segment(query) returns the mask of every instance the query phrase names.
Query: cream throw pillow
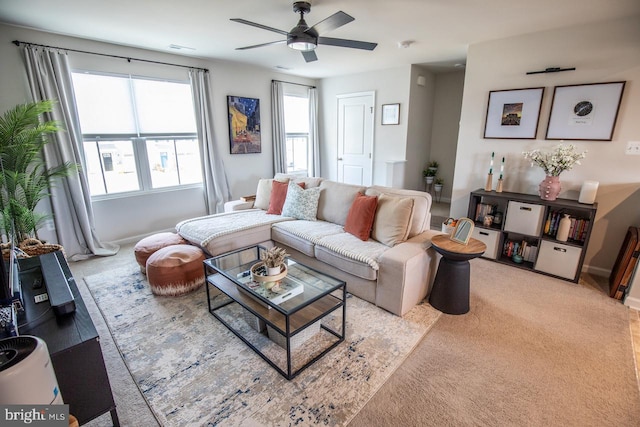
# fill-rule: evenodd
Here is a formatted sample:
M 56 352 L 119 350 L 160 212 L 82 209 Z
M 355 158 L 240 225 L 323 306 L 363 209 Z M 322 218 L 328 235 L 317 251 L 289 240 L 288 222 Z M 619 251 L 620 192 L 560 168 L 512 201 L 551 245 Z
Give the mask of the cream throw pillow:
M 275 179 L 260 179 L 257 187 L 256 194 L 256 198 L 253 207 L 258 208 L 264 210 L 268 210 L 271 196 L 272 187 L 272 183 Z M 280 178 L 276 177 L 276 181 L 288 183 L 288 178 Z
M 413 209 L 414 200 L 410 198 L 395 197 L 381 194 L 378 199 L 376 214 L 371 237 L 379 242 L 391 247 L 397 244 L 407 240 L 410 229 L 409 227 Z

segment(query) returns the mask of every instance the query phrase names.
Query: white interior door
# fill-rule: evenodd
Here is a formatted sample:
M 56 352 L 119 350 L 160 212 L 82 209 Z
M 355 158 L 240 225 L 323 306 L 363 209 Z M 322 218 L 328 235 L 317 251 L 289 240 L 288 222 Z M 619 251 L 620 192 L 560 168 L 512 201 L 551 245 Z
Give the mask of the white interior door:
M 350 184 L 371 186 L 372 182 L 374 111 L 374 92 L 367 92 L 342 95 L 338 95 L 338 181 Z

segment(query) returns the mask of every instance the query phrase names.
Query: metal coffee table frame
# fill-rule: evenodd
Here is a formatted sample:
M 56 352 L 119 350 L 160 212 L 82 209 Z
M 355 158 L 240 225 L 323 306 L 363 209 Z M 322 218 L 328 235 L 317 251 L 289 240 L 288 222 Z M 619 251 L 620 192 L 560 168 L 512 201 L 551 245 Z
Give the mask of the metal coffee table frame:
M 253 246 L 221 255 L 204 261 L 208 309 L 211 314 L 284 377 L 290 380 L 345 340 L 346 320 L 346 283 L 299 263 L 293 259 L 288 259 L 289 275 L 293 274 L 291 268 L 300 268 L 316 274 L 316 278 L 320 277 L 327 280 L 322 289 L 310 283 L 304 283 L 305 291 L 280 305 L 274 303 L 254 292 L 237 279 L 236 272 L 249 268 L 251 264 L 259 261 L 259 252 L 266 249 L 260 246 Z M 237 303 L 266 324 L 280 333 L 286 340 L 286 371 L 280 367 L 222 317 L 216 312 L 232 303 Z M 292 370 L 292 356 L 291 341 L 293 337 L 331 313 L 342 308 L 341 332 L 334 330 L 324 324 L 319 325 L 322 329 L 336 337 L 335 341 L 296 370 Z M 219 265 L 232 256 L 241 257 L 251 253 L 247 251 L 255 251 L 255 259 L 234 266 L 230 268 L 223 268 Z M 212 289 L 222 292 L 229 298 L 218 305 L 212 305 L 212 300 L 219 294 Z

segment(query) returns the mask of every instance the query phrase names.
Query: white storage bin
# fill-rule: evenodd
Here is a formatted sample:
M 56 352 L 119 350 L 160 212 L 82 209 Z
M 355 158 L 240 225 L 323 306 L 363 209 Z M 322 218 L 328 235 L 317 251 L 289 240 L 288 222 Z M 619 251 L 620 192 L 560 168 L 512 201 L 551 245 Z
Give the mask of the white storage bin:
M 491 230 L 475 227 L 472 233 L 472 237 L 483 242 L 487 248 L 482 257 L 493 259 L 497 259 L 499 246 L 500 232 L 495 230 Z
M 567 245 L 556 242 L 543 240 L 540 246 L 537 260 L 534 269 L 572 280 L 576 279 L 575 278 L 581 254 L 581 248 Z
M 537 236 L 541 233 L 541 229 L 544 215 L 544 206 L 535 204 L 525 203 L 514 201 L 509 201 L 505 220 L 504 231 L 517 233 L 522 235 Z

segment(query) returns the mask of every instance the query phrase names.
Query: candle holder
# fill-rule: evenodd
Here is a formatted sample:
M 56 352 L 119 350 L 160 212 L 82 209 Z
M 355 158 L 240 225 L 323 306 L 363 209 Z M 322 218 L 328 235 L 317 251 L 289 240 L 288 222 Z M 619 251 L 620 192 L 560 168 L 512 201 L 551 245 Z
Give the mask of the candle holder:
M 490 172 L 487 176 L 486 184 L 484 189 L 489 192 L 492 191 L 492 178 L 493 174 L 491 173 Z
M 496 189 L 496 192 L 499 193 L 503 192 L 503 179 L 499 177 Z

